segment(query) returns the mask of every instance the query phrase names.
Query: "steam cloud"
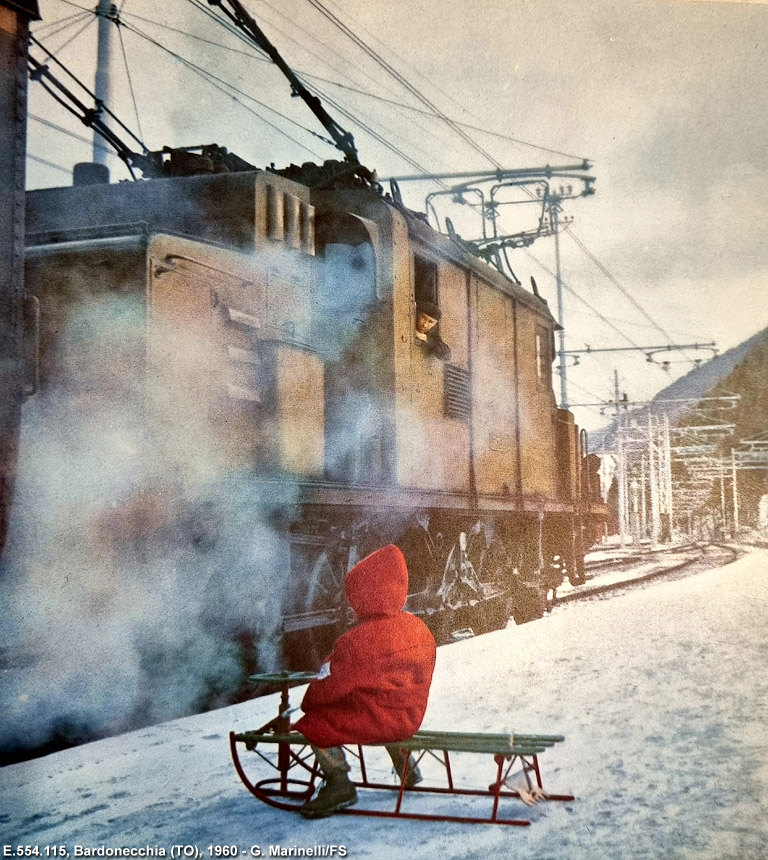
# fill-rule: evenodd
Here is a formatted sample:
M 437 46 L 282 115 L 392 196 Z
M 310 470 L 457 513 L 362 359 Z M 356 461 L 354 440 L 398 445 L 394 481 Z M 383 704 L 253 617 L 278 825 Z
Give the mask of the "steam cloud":
M 0 750 L 38 746 L 57 734 L 76 740 L 177 717 L 225 701 L 241 680 L 249 647 L 262 670 L 278 669 L 276 642 L 288 560 L 272 523 L 273 503 L 253 477 L 228 468 L 200 417 L 200 406 L 187 391 L 153 391 L 136 365 L 143 348 L 146 322 L 142 301 L 125 294 L 98 295 L 83 284 L 80 299 L 61 322 L 57 380 L 45 393 L 27 400 L 23 410 L 18 476 L 2 569 L 0 653 L 4 660 Z M 161 404 L 162 412 L 147 420 L 147 403 Z M 190 344 L 190 353 L 200 360 L 199 347 Z

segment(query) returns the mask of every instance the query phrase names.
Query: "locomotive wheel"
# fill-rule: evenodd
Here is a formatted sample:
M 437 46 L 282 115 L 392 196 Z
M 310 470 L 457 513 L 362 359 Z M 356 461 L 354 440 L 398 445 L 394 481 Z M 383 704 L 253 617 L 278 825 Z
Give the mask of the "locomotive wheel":
M 343 553 L 333 551 L 327 548 L 323 548 L 316 558 L 309 575 L 306 602 L 306 611 L 333 610 L 337 608 L 342 615 L 346 607 L 346 599 L 344 586 L 347 570 L 346 560 Z
M 334 643 L 346 626 L 348 608 L 344 587 L 347 570 L 347 554 L 324 546 L 318 554 L 309 572 L 306 594 L 303 604 L 303 611 L 321 613 L 325 616 L 322 623 L 309 627 L 294 636 L 289 647 L 289 660 L 292 668 L 310 671 L 317 670 L 330 653 Z
M 487 540 L 485 529 L 476 527 L 470 533 L 467 548 L 467 557 L 472 564 L 481 583 L 485 585 L 490 584 L 504 592 L 508 592 L 512 567 L 511 557 L 504 542 L 498 535 L 498 531 Z M 489 632 L 504 628 L 512 615 L 512 602 L 508 599 L 496 599 L 485 602 L 476 612 L 476 625 L 480 628 L 478 632 Z
M 494 536 L 491 540 L 490 544 L 486 546 L 484 542 L 479 547 L 477 542 L 470 542 L 468 549 L 468 555 L 477 573 L 478 577 L 482 583 L 491 584 L 503 590 L 508 590 L 513 572 L 512 560 L 505 544 L 498 536 Z

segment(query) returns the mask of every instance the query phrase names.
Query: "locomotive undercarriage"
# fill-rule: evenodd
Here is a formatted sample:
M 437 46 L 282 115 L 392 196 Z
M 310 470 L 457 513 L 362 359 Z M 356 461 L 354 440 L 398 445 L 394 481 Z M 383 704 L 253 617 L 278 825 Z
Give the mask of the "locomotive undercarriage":
M 290 531 L 291 579 L 283 605 L 283 658 L 287 668 L 298 670 L 314 669 L 329 652 L 336 637 L 355 622 L 346 601 L 343 587 L 346 574 L 363 556 L 390 542 L 402 549 L 409 569 L 409 592 L 406 609 L 425 620 L 439 644 L 503 628 L 511 618 L 517 625 L 539 618 L 549 609 L 556 590 L 566 576 L 575 583 L 581 574 L 576 517 L 572 514 L 452 511 L 430 509 L 394 514 L 362 508 L 348 511 L 341 522 L 338 510 L 315 510 L 296 523 Z

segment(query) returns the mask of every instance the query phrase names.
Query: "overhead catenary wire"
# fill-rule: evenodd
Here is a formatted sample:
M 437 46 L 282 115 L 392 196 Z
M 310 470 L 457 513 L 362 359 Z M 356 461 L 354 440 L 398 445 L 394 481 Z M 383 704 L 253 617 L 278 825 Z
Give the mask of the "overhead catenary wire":
M 584 387 L 570 380 L 569 381 L 569 385 L 599 402 L 604 400 L 604 398 Z M 588 404 L 582 407 L 597 414 L 604 414 L 603 411 L 604 407 Z M 611 401 L 605 399 L 605 406 L 610 406 Z
M 569 225 L 565 231 L 570 237 L 585 254 L 600 270 L 620 292 L 643 316 L 651 325 L 665 337 L 670 344 L 673 342 L 673 338 L 651 317 L 634 297 L 618 280 L 613 274 L 586 246 L 573 231 Z
M 340 59 L 341 67 L 330 63 L 326 57 L 321 55 L 301 42 L 292 34 L 281 29 L 273 23 L 272 28 L 286 39 L 294 43 L 300 49 L 323 65 L 342 75 L 346 79 L 355 83 L 349 72 L 350 68 L 362 75 L 374 84 L 378 83 L 368 72 L 345 57 L 326 42 L 320 39 L 317 34 L 300 25 L 286 15 L 267 0 L 261 0 L 265 5 L 290 24 L 293 30 L 297 30 L 303 33 L 311 40 L 313 45 L 318 43 L 328 50 L 325 51 Z M 357 117 L 361 115 L 367 120 L 369 126 L 375 122 L 367 113 L 361 114 L 358 107 L 355 112 L 350 114 L 349 118 L 357 122 Z M 323 82 L 327 80 L 315 75 L 306 75 L 297 70 L 293 70 L 303 82 L 304 79 Z M 419 122 L 415 125 L 423 131 L 423 140 L 435 133 Z M 428 155 L 420 143 L 411 145 L 417 147 L 422 154 Z M 452 141 L 447 143 L 454 151 L 459 152 Z M 314 85 L 313 90 L 319 93 L 318 87 Z M 354 88 L 348 87 L 348 91 L 353 92 Z M 393 96 L 396 91 L 392 90 Z
M 260 101 L 249 94 L 237 89 L 236 87 L 188 60 L 132 25 L 123 23 L 129 30 L 164 51 L 195 73 L 207 80 L 214 87 L 225 94 L 240 106 L 284 136 L 307 151 L 312 156 L 322 160 L 322 156 L 295 139 L 260 114 L 238 100 L 231 92 L 235 92 L 256 103 L 305 132 L 319 139 L 328 144 L 332 142 Z M 408 157 L 367 125 L 366 130 L 383 145 L 387 146 L 402 157 Z M 62 67 L 92 98 L 93 95 L 66 67 Z M 427 169 L 412 160 L 407 161 L 414 167 L 428 175 Z M 46 48 L 40 43 L 40 47 L 50 55 Z M 345 111 L 345 115 L 355 119 L 352 115 Z M 192 0 L 193 6 L 197 4 Z
M 66 17 L 52 22 L 42 23 L 34 27 L 35 35 L 40 36 L 44 35 L 47 38 L 54 38 L 66 30 L 80 23 L 84 22 L 86 18 L 91 18 L 94 13 L 87 11 L 76 12 Z
M 389 140 L 381 133 L 376 131 L 371 124 L 365 123 L 360 117 L 358 113 L 352 113 L 349 109 L 342 107 L 340 103 L 332 99 L 321 90 L 315 87 L 314 92 L 323 97 L 326 102 L 369 134 L 377 141 L 425 175 L 429 176 L 429 171 L 425 167 L 409 157 L 398 147 Z M 292 41 L 322 62 L 328 63 L 310 49 L 306 49 L 292 36 L 284 34 L 286 38 Z M 194 6 L 199 6 L 199 0 L 186 0 Z M 220 20 L 213 16 L 216 21 Z
M 468 134 L 458 127 L 435 105 L 386 60 L 355 33 L 339 18 L 335 15 L 319 0 L 307 0 L 311 6 L 317 10 L 332 23 L 408 91 L 429 108 L 475 150 L 485 157 L 498 169 L 502 169 L 502 164 L 483 148 L 478 145 Z M 524 193 L 533 198 L 533 192 L 527 188 L 523 188 Z
M 236 54 L 254 59 L 259 62 L 271 64 L 271 60 L 260 53 L 254 54 L 254 44 L 249 41 L 246 42 L 250 50 L 241 49 L 207 38 L 150 18 L 131 12 L 120 16 L 128 19 L 141 21 L 171 32 L 181 35 L 193 40 Z M 237 35 L 233 28 L 227 27 L 227 29 L 235 35 Z M 223 22 L 225 26 L 227 22 Z
M 438 117 L 476 151 L 497 167 L 501 168 L 502 164 L 493 156 L 477 143 L 462 129 L 452 122 L 452 120 L 402 75 L 392 65 L 370 46 L 319 0 L 307 0 L 307 2 L 335 25 L 342 32 L 408 91 L 424 104 L 435 112 Z
M 50 55 L 52 59 L 57 55 L 62 53 L 70 44 L 77 40 L 79 36 L 83 34 L 93 23 L 97 19 L 94 17 L 86 21 L 82 27 L 76 33 L 72 35 Z
M 563 280 L 561 280 L 564 290 L 588 307 L 599 319 L 613 330 L 634 347 L 641 351 L 642 347 L 636 343 L 626 334 L 615 325 L 606 317 Z M 553 278 L 556 278 L 556 274 L 547 266 L 527 249 L 523 249 L 525 254 Z
M 95 146 L 101 150 L 109 153 L 113 152 L 112 148 L 106 146 L 98 143 L 94 144 L 92 140 L 82 135 L 76 133 L 40 116 L 33 114 L 28 114 L 28 118 L 90 146 Z
M 402 110 L 420 114 L 426 117 L 439 118 L 433 111 L 406 104 L 357 88 L 346 85 L 339 82 L 323 78 L 307 73 L 302 73 L 305 78 L 322 82 L 390 105 Z M 570 158 L 582 160 L 581 157 L 559 150 L 533 143 L 508 135 L 457 120 L 452 118 L 451 123 L 468 130 L 484 134 L 519 145 Z
M 447 120 L 444 114 L 414 87 L 377 52 L 371 48 L 336 16 L 327 9 L 320 0 L 307 0 L 310 4 L 328 18 L 357 45 L 366 53 L 374 59 L 390 74 L 410 92 L 442 118 Z M 584 303 L 600 318 L 635 348 L 640 349 L 639 345 L 612 323 L 570 287 L 564 284 L 564 288 L 571 294 Z M 491 155 L 480 148 L 483 154 L 497 166 L 502 167 Z M 466 140 L 477 150 L 478 148 L 468 135 L 461 132 L 461 136 Z M 528 251 L 529 256 L 545 268 L 552 277 L 556 277 L 554 273 L 542 264 Z
M 333 79 L 315 74 L 296 67 L 296 74 L 305 80 L 316 81 L 363 96 L 411 113 L 416 113 L 429 118 L 439 118 L 433 111 L 380 95 Z M 213 40 L 132 12 L 125 15 L 128 19 L 138 20 L 225 51 L 250 58 L 260 63 L 271 64 L 271 60 L 265 56 L 253 53 L 253 43 L 247 42 L 252 50 L 245 50 Z M 452 118 L 452 122 L 470 131 L 476 131 L 511 143 L 570 158 L 584 160 L 580 157 L 567 152 L 538 144 Z
M 131 75 L 124 41 L 122 31 L 122 27 L 118 24 L 117 26 L 120 44 L 130 91 L 134 109 L 139 134 L 143 139 L 143 133 L 141 125 L 136 96 Z
M 401 104 L 393 103 L 390 99 L 360 90 L 353 86 L 349 86 L 339 82 L 321 78 L 319 76 L 308 73 L 301 73 L 311 80 L 320 80 L 326 82 L 331 86 L 384 102 L 389 102 L 395 107 L 429 117 L 433 117 L 443 120 L 443 116 L 438 112 L 429 108 L 421 108 L 406 104 Z M 195 68 L 198 74 L 210 80 L 218 80 L 222 85 L 230 90 L 235 92 L 273 112 L 283 119 L 292 123 L 305 132 L 321 139 L 319 135 L 304 127 L 289 118 L 270 108 L 248 94 L 241 91 L 222 79 L 212 75 L 204 69 L 195 66 L 195 64 L 176 55 L 176 59 L 183 63 L 189 68 Z M 417 170 L 425 175 L 425 177 L 429 177 L 431 173 L 424 165 L 409 157 L 403 148 L 394 144 L 387 140 L 386 136 L 378 132 L 370 125 L 366 125 L 365 128 L 366 133 L 371 134 L 376 141 L 386 147 L 398 157 L 405 160 Z M 568 285 L 564 288 L 593 312 L 594 316 L 600 319 L 619 334 L 622 338 L 636 346 L 631 338 L 627 337 L 617 326 L 612 326 L 609 320 L 602 314 L 594 308 Z M 353 110 L 344 109 L 337 100 L 330 100 L 325 92 L 320 94 L 338 109 L 354 122 L 359 122 L 359 121 Z M 260 57 L 258 53 L 253 51 L 253 45 L 249 41 L 245 41 L 251 52 L 245 51 L 238 51 L 238 53 L 251 56 L 258 61 L 268 62 L 267 58 Z M 478 127 L 469 126 L 451 119 L 451 123 L 468 128 L 471 131 L 476 131 L 480 133 L 487 133 L 493 135 L 494 133 Z M 230 92 L 226 92 L 226 90 L 220 90 L 224 92 L 238 104 L 260 119 L 264 119 L 255 111 L 251 110 L 236 99 L 232 97 Z M 196 36 L 188 34 L 183 31 L 176 31 L 185 35 L 214 44 L 214 43 Z M 515 139 L 510 139 L 510 142 L 519 143 L 535 147 L 535 144 L 528 144 L 524 141 L 520 141 Z M 202 10 L 202 4 L 192 0 L 188 0 L 192 5 Z M 172 56 L 176 53 L 169 50 L 164 46 L 158 45 L 164 50 Z M 238 31 L 234 28 L 229 28 L 231 33 L 239 37 Z M 158 43 L 139 31 L 139 35 L 143 38 L 149 38 L 157 45 Z M 298 145 L 304 146 L 289 135 L 285 135 Z M 134 108 L 138 116 L 138 111 L 134 94 Z M 544 266 L 542 266 L 548 273 L 554 277 L 554 274 Z M 273 125 L 273 127 L 282 134 L 286 133 Z M 208 10 L 204 10 L 209 17 L 213 17 Z M 313 155 L 319 158 L 320 156 L 308 149 Z M 126 69 L 130 76 L 130 71 L 127 66 L 127 58 L 126 60 Z M 70 3 L 70 5 L 80 8 L 74 3 Z M 501 138 L 505 138 L 507 136 L 500 135 L 496 135 Z M 226 48 L 229 50 L 237 50 L 234 48 Z M 544 147 L 537 147 L 541 149 L 548 149 Z M 155 23 L 159 26 L 166 26 L 164 25 Z M 125 55 L 125 48 L 123 44 L 123 50 Z M 89 9 L 83 11 L 89 13 Z M 134 16 L 138 19 L 142 16 Z M 556 150 L 547 150 L 549 151 L 556 152 Z M 533 255 L 528 255 L 535 259 Z M 655 327 L 655 322 L 651 322 Z M 175 28 L 166 28 L 172 30 Z M 541 265 L 538 260 L 535 261 Z M 141 128 L 139 130 L 141 134 Z
M 581 156 L 577 156 L 558 150 L 553 149 L 491 132 L 486 129 L 453 119 L 452 122 L 469 130 L 478 131 L 525 145 L 530 146 L 552 153 L 579 160 L 586 160 Z M 405 59 L 368 29 L 348 10 L 344 10 L 346 15 L 350 18 L 371 38 L 391 52 L 398 60 L 411 68 L 420 77 L 425 77 L 411 65 Z M 450 102 L 469 116 L 476 122 L 481 121 L 469 111 L 465 104 L 461 104 L 450 92 L 431 79 L 425 78 L 430 85 Z M 340 8 L 331 0 L 324 1 L 337 9 Z
M 30 35 L 30 41 L 39 47 L 46 55 L 51 60 L 69 76 L 90 98 L 95 104 L 96 98 L 94 93 L 80 81 L 78 77 L 59 60 L 38 40 L 34 36 Z M 128 127 L 104 104 L 100 109 L 117 123 L 142 149 L 146 153 L 148 150 L 143 141 L 134 134 L 132 130 Z M 59 99 L 57 99 L 71 112 L 72 108 Z
M 452 121 L 413 86 L 377 52 L 372 49 L 336 16 L 321 3 L 317 0 L 310 0 L 311 4 L 334 23 L 346 36 L 350 38 L 410 92 L 429 108 L 431 114 L 445 121 L 450 125 Z M 189 68 L 206 78 L 211 82 L 216 80 L 225 87 L 251 99 L 251 97 L 219 78 L 187 60 L 164 46 L 134 27 L 132 30 L 164 50 Z M 363 124 L 364 130 L 378 142 L 384 146 L 428 177 L 431 173 L 424 165 L 420 164 L 409 156 L 399 147 L 393 144 L 369 125 Z M 336 101 L 329 98 L 326 93 L 319 93 L 338 110 L 355 122 L 359 122 L 358 118 L 351 112 L 344 108 Z M 192 5 L 205 12 L 208 16 L 216 19 L 218 23 L 222 23 L 218 18 L 205 8 L 196 0 L 188 0 Z M 568 291 L 582 301 L 610 326 L 608 321 L 568 286 Z M 254 111 L 250 111 L 259 118 L 265 121 L 279 132 L 285 134 L 282 130 L 270 123 Z M 634 342 L 615 326 L 615 330 L 629 342 Z M 227 27 L 234 35 L 239 35 L 236 28 Z M 488 153 L 484 153 L 493 163 L 498 164 Z M 266 108 L 268 107 L 256 99 L 252 100 Z M 295 139 L 289 137 L 294 143 L 298 143 Z M 473 148 L 477 148 L 470 139 Z M 249 41 L 249 47 L 253 47 Z M 283 119 L 287 118 L 281 115 Z
M 217 25 L 223 27 L 238 39 L 250 47 L 254 50 L 258 51 L 261 56 L 269 60 L 265 52 L 257 45 L 241 30 L 229 21 L 216 14 L 212 9 L 198 0 L 186 0 L 186 2 L 195 8 L 207 17 L 217 23 Z
M 350 38 L 402 85 L 422 102 L 429 107 L 432 113 L 450 124 L 449 118 L 425 97 L 413 86 L 377 52 L 372 49 L 338 18 L 317 0 L 309 0 L 312 6 L 317 9 L 346 35 Z M 409 163 L 426 176 L 430 174 L 429 170 L 406 154 L 401 148 L 394 145 L 369 125 L 363 124 L 364 130 L 373 136 L 375 140 L 385 146 L 396 155 Z M 319 94 L 344 115 L 355 122 L 360 123 L 360 119 L 343 107 L 336 101 L 329 98 L 328 94 L 318 90 Z M 480 147 L 480 151 L 496 165 L 501 165 Z M 634 342 L 616 327 L 614 327 L 619 334 L 635 346 Z M 468 136 L 462 135 L 475 149 L 479 149 Z M 568 288 L 570 292 L 582 301 L 585 301 L 574 291 Z M 195 6 L 200 8 L 200 4 L 195 0 L 188 0 Z M 594 310 L 589 304 L 585 302 L 587 306 Z
M 395 144 L 387 139 L 357 117 L 348 111 L 339 103 L 334 100 L 321 90 L 316 88 L 316 91 L 336 110 L 349 119 L 358 123 L 362 129 L 372 136 L 375 140 L 416 169 L 427 177 L 430 175 L 429 170 L 423 165 L 413 159 L 409 156 Z
M 298 127 L 318 138 L 326 142 L 325 138 L 293 121 L 256 99 L 249 95 L 238 90 L 229 83 L 219 79 L 223 85 L 236 91 L 265 108 L 273 112 L 292 123 Z M 193 6 L 201 10 L 209 17 L 224 25 L 232 34 L 242 38 L 242 34 L 238 30 L 216 16 L 209 10 L 203 7 L 199 0 L 186 0 Z M 366 131 L 374 137 L 378 141 L 402 158 L 406 157 L 403 150 L 393 145 L 385 139 L 383 135 L 375 132 L 370 124 L 365 126 Z M 128 17 L 133 17 L 139 20 L 143 20 L 161 27 L 195 38 L 199 39 L 210 44 L 216 44 L 220 47 L 226 47 L 202 38 L 168 26 L 156 21 L 132 14 Z M 253 53 L 253 46 L 250 41 L 245 40 L 251 49 L 250 53 L 243 51 L 237 51 L 240 53 L 252 56 L 255 59 L 261 60 L 268 63 L 270 61 L 266 58 Z M 427 177 L 430 175 L 430 171 L 422 165 L 406 158 L 407 161 L 414 166 Z M 354 122 L 360 122 L 359 117 L 347 109 L 344 114 Z M 140 31 L 136 28 L 134 30 L 144 37 L 157 44 L 158 43 L 145 34 Z M 210 76 L 210 73 L 197 67 L 201 74 Z M 307 150 L 313 155 L 319 158 L 320 156 L 311 150 Z M 173 55 L 175 53 L 164 47 L 166 46 L 160 46 L 167 50 Z M 258 116 L 260 115 L 257 112 L 251 112 Z M 355 88 L 349 87 L 350 92 Z M 425 115 L 429 116 L 429 113 L 423 112 Z M 316 76 L 308 75 L 308 77 L 318 77 Z M 334 101 L 335 106 L 339 103 Z M 183 57 L 180 61 L 184 62 Z M 334 84 L 337 82 L 330 82 Z
M 30 153 L 26 153 L 26 158 L 51 168 L 69 175 L 71 170 L 60 165 Z
M 257 111 L 243 104 L 233 93 L 245 97 L 307 133 L 327 143 L 332 144 L 332 142 L 265 104 L 251 95 L 240 90 L 228 82 L 197 65 L 131 25 L 124 25 L 137 35 L 146 40 L 182 64 L 191 71 L 206 80 L 213 87 L 226 95 L 237 104 L 259 119 L 274 130 L 318 159 L 322 160 L 322 156 L 300 142 L 266 118 Z
M 630 320 L 622 318 L 612 317 L 606 317 L 614 323 L 618 325 L 623 325 L 646 330 L 651 329 L 655 329 L 655 326 L 635 320 Z M 575 309 L 571 309 L 569 313 L 581 316 L 585 316 L 597 318 L 596 313 Z M 690 332 L 679 329 L 670 329 L 668 331 L 681 337 L 691 337 Z M 694 336 L 693 340 L 705 340 L 704 336 Z
M 70 0 L 59 0 L 59 2 L 63 3 L 70 6 L 93 15 L 95 10 L 86 6 L 83 6 Z

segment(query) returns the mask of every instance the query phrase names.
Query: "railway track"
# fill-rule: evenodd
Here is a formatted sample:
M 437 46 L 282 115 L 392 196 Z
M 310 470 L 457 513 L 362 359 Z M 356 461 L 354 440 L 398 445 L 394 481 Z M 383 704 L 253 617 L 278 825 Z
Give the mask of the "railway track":
M 738 548 L 722 543 L 690 544 L 657 550 L 643 550 L 616 558 L 600 560 L 586 566 L 586 583 L 557 594 L 554 606 L 579 600 L 593 599 L 642 585 L 656 579 L 678 579 L 730 563 L 742 553 Z

